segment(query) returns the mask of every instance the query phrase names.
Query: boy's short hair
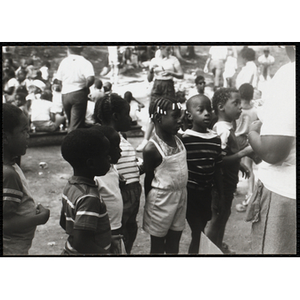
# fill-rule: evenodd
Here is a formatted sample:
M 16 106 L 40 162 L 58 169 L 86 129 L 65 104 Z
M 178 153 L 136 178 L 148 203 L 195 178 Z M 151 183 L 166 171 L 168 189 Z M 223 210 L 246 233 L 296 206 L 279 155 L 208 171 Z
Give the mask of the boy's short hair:
M 255 59 L 255 55 L 256 55 L 255 51 L 251 48 L 247 48 L 242 52 L 242 56 L 245 60 L 250 61 L 254 61 Z
M 94 83 L 95 88 L 100 89 L 102 89 L 103 85 L 103 83 L 100 79 L 96 79 Z
M 234 88 L 220 88 L 216 90 L 212 98 L 212 104 L 215 114 L 218 115 L 218 107 L 220 104 L 223 105 L 231 98 L 231 93 L 236 93 L 240 92 L 236 89 Z
M 3 111 L 3 119 L 2 121 L 3 131 L 6 132 L 12 133 L 16 127 L 18 127 L 20 124 L 20 118 L 23 113 L 23 111 L 15 105 L 7 103 L 3 103 L 2 107 Z
M 202 75 L 198 75 L 195 79 L 195 83 L 196 85 L 201 81 L 205 81 L 205 79 Z
M 239 91 L 241 98 L 242 99 L 249 101 L 253 99 L 254 91 L 254 89 L 252 85 L 248 83 L 245 83 L 240 86 Z
M 61 148 L 61 152 L 64 159 L 74 168 L 79 168 L 85 165 L 87 160 L 88 159 L 97 155 L 100 155 L 106 151 L 108 146 L 107 139 L 102 132 L 98 130 L 93 126 L 93 128 L 79 128 L 74 130 L 67 134 L 62 143 Z

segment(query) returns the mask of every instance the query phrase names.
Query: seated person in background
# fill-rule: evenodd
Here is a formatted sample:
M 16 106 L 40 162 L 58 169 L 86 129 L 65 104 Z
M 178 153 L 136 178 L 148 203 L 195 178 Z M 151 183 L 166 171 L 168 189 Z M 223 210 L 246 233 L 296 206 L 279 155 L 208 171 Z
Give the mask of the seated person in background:
M 124 99 L 129 103 L 130 107 L 130 116 L 132 120 L 131 125 L 137 125 L 137 123 L 139 119 L 137 115 L 137 112 L 140 112 L 142 107 L 143 109 L 145 106 L 144 104 L 135 99 L 130 91 L 126 91 L 124 95 Z
M 65 122 L 65 117 L 58 114 L 54 115 L 51 111 L 52 104 L 52 94 L 50 90 L 46 90 L 41 94 L 40 99 L 33 99 L 31 106 L 31 120 L 34 127 L 37 132 L 53 132 L 59 130 L 59 126 Z
M 112 92 L 112 84 L 109 82 L 105 82 L 103 85 L 103 89 L 105 94 L 111 94 Z
M 26 94 L 17 92 L 16 96 L 15 94 L 15 100 L 11 103 L 14 105 L 20 108 L 26 116 L 28 119 L 28 109 L 26 105 Z
M 17 73 L 16 77 L 9 79 L 4 88 L 4 90 L 3 92 L 5 96 L 6 100 L 6 102 L 11 102 L 15 100 L 15 98 L 16 92 L 19 87 L 24 87 L 26 90 L 29 84 L 30 84 L 28 79 L 26 79 L 26 71 L 22 69 Z
M 103 85 L 102 81 L 99 79 L 95 79 L 94 86 L 93 84 L 90 88 L 90 95 L 89 93 L 88 98 L 95 102 L 99 99 L 105 95 L 105 94 L 102 89 Z

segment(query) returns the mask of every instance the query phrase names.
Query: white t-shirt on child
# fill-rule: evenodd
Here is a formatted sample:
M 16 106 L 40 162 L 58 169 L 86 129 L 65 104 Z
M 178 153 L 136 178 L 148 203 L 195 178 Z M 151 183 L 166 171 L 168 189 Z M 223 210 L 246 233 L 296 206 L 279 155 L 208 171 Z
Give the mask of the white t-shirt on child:
M 119 175 L 114 166 L 111 166 L 110 170 L 103 176 L 99 176 L 95 177 L 95 180 L 98 185 L 98 189 L 101 197 L 106 205 L 108 215 L 110 220 L 111 230 L 115 230 L 120 228 L 122 226 L 121 221 L 122 221 L 123 205 L 122 197 L 119 186 Z

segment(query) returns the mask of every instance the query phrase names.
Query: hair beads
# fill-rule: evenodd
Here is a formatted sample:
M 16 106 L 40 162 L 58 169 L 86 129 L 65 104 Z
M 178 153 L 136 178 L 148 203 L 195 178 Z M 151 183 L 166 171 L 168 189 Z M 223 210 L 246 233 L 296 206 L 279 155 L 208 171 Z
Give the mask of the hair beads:
M 169 97 L 166 97 L 162 98 L 157 98 L 156 101 L 152 103 L 149 109 L 150 117 L 151 121 L 154 117 L 154 115 L 158 114 L 159 115 L 167 115 L 167 110 L 172 104 L 171 109 L 174 110 L 181 110 L 181 106 L 180 103 L 177 102 L 177 100 Z

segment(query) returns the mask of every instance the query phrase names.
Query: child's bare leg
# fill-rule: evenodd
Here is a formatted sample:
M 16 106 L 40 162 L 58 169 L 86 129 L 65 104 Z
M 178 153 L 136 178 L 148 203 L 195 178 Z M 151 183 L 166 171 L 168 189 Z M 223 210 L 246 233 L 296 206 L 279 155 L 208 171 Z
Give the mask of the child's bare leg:
M 178 254 L 179 252 L 179 246 L 180 240 L 182 233 L 182 231 L 177 231 L 169 230 L 167 234 L 166 239 L 165 252 L 168 254 Z
M 242 161 L 248 168 L 250 172 L 250 176 L 248 180 L 248 191 L 247 193 L 248 199 L 253 193 L 255 182 L 255 180 L 253 170 L 253 160 L 251 158 L 247 157 L 243 157 L 242 160 Z
M 151 234 L 151 245 L 150 254 L 164 254 L 165 250 L 165 241 L 166 237 L 160 237 L 152 236 Z

